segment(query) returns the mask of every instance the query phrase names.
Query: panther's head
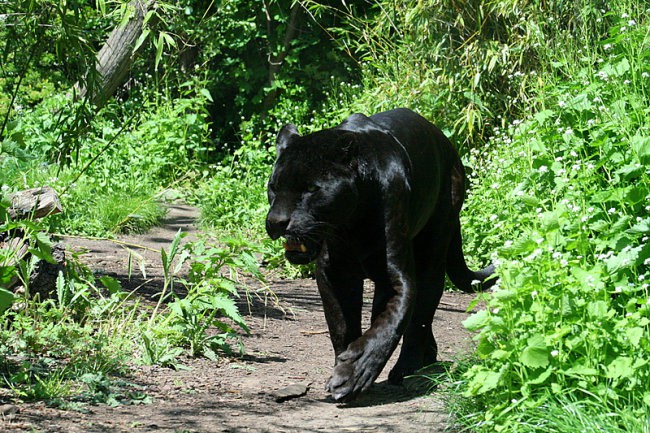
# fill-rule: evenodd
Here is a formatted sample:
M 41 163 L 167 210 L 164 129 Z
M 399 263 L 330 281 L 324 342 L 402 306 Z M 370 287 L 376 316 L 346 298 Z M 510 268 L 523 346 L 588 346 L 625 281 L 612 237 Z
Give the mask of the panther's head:
M 356 182 L 356 165 L 354 151 L 355 135 L 350 132 L 333 129 L 325 130 L 300 137 L 295 126 L 287 125 L 281 129 L 277 139 L 277 158 L 268 185 L 268 197 L 270 208 L 266 220 L 266 230 L 272 239 L 285 238 L 284 246 L 286 259 L 295 264 L 306 264 L 316 259 L 322 248 L 324 241 L 349 220 L 356 208 L 358 193 Z

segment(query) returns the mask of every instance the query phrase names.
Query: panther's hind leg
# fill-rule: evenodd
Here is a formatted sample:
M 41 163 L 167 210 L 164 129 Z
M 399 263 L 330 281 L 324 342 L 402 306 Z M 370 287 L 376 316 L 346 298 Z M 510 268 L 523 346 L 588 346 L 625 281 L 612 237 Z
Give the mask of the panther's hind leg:
M 444 286 L 447 249 L 450 241 L 450 232 L 446 224 L 439 224 L 440 218 L 433 218 L 428 227 L 414 239 L 414 250 L 416 261 L 416 280 L 417 292 L 415 306 L 410 321 L 404 334 L 400 354 L 397 362 L 389 374 L 389 382 L 398 383 L 406 376 L 414 373 L 418 370 L 437 361 L 437 345 L 432 330 L 433 318 L 443 293 Z

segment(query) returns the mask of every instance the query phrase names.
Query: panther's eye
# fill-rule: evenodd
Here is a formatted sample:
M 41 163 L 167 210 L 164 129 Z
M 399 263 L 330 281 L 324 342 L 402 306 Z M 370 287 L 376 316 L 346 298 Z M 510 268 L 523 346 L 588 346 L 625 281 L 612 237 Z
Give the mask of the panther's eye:
M 275 192 L 276 188 L 276 185 L 273 183 L 269 182 L 267 186 L 268 186 L 268 190 L 272 192 Z
M 306 189 L 308 193 L 313 193 L 319 190 L 320 189 L 319 186 L 318 186 L 314 184 L 309 184 Z

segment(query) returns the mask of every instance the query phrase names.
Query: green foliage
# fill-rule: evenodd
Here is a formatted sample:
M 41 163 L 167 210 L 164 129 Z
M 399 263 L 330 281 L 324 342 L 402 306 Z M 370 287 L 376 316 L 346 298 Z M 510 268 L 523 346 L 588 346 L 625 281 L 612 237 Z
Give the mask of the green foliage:
M 87 279 L 91 274 L 69 260 L 68 275 L 60 274 L 57 284 L 57 298 L 42 301 L 23 296 L 14 308 L 4 313 L 0 335 L 0 351 L 3 355 L 0 370 L 5 386 L 12 390 L 14 396 L 24 399 L 53 400 L 77 395 L 80 377 L 87 373 L 100 374 L 120 374 L 128 358 L 132 329 L 129 325 L 135 314 L 136 305 L 124 303 L 125 293 L 117 292 L 104 296 L 101 290 Z M 124 316 L 114 315 L 118 311 L 122 311 Z
M 553 396 L 563 395 L 575 401 L 586 400 L 589 414 L 592 403 L 611 411 L 624 406 L 631 417 L 647 413 L 650 400 L 650 314 L 649 271 L 650 173 L 648 161 L 650 131 L 646 121 L 650 108 L 647 97 L 650 83 L 647 59 L 650 42 L 648 23 L 641 16 L 609 15 L 614 23 L 610 32 L 597 46 L 582 49 L 583 59 L 566 67 L 567 76 L 551 74 L 542 76 L 549 81 L 536 100 L 540 110 L 496 133 L 489 151 L 472 151 L 469 163 L 474 167 L 473 189 L 467 204 L 464 224 L 482 237 L 468 236 L 467 249 L 496 250 L 500 285 L 488 299 L 488 308 L 472 316 L 464 324 L 471 330 L 479 331 L 477 353 L 481 361 L 467 369 L 462 376 L 464 396 L 490 403 L 485 411 L 473 413 L 463 420 L 481 431 L 538 431 L 526 422 L 544 405 L 561 406 Z
M 242 350 L 237 329 L 247 332 L 247 326 L 234 301 L 242 284 L 238 281 L 240 273 L 246 272 L 261 280 L 256 260 L 249 246 L 237 241 L 228 241 L 224 248 L 205 240 L 180 246 L 183 236 L 180 232 L 167 250 L 161 250 L 161 259 L 165 274 L 165 285 L 158 304 L 152 311 L 132 300 L 132 294 L 123 291 L 118 281 L 108 277 L 100 278 L 101 286 L 95 284 L 89 271 L 69 259 L 66 275 L 59 276 L 55 298 L 42 301 L 25 296 L 16 300 L 14 307 L 1 315 L 0 346 L 0 375 L 13 396 L 26 400 L 45 400 L 66 406 L 75 403 L 98 403 L 115 404 L 146 402 L 149 398 L 138 387 L 120 379 L 128 360 L 138 353 L 142 362 L 181 368 L 180 355 L 205 356 L 215 360 L 222 351 L 230 352 L 233 341 Z M 189 263 L 190 271 L 187 281 L 178 276 L 191 255 L 193 259 Z
M 347 79 L 353 74 L 350 70 L 351 59 L 340 52 L 323 28 L 337 19 L 334 14 L 325 14 L 315 22 L 300 2 L 239 0 L 227 0 L 209 3 L 186 0 L 180 4 L 185 9 L 170 24 L 170 28 L 183 42 L 179 47 L 181 53 L 166 65 L 170 72 L 170 82 L 176 79 L 182 82 L 187 73 L 201 73 L 205 69 L 210 70 L 207 87 L 215 100 L 210 109 L 215 137 L 226 153 L 237 146 L 246 132 L 240 129 L 241 122 L 258 116 L 274 118 L 273 111 L 285 100 L 300 101 L 314 110 L 323 100 L 326 89 L 322 84 L 334 76 L 338 80 Z
M 338 11 L 342 22 L 328 30 L 360 62 L 364 90 L 352 101 L 346 103 L 346 110 L 372 113 L 401 106 L 412 108 L 440 125 L 461 147 L 480 148 L 495 127 L 504 127 L 509 120 L 521 115 L 534 103 L 534 96 L 545 83 L 538 73 L 552 61 L 558 63 L 558 74 L 565 74 L 560 66 L 569 64 L 577 59 L 568 57 L 573 51 L 563 49 L 568 41 L 590 45 L 606 35 L 610 16 L 601 12 L 592 1 L 560 2 L 505 0 L 487 2 L 475 0 L 460 3 L 447 0 L 424 2 L 374 2 L 374 6 L 366 15 L 358 12 L 355 4 L 350 4 L 347 9 Z M 308 1 L 310 9 L 316 11 L 333 9 L 316 1 Z M 558 46 L 557 54 L 548 48 Z
M 96 116 L 79 147 L 75 162 L 64 168 L 52 163 L 46 158 L 61 154 L 60 139 L 61 123 L 70 118 L 73 108 L 64 96 L 50 98 L 9 126 L 8 137 L 3 143 L 3 152 L 0 163 L 3 169 L 0 180 L 8 191 L 44 185 L 49 185 L 59 191 L 65 213 L 51 218 L 51 224 L 61 231 L 78 234 L 99 235 L 124 231 L 144 231 L 159 221 L 165 212 L 156 198 L 159 192 L 166 187 L 185 180 L 206 161 L 210 152 L 209 130 L 206 107 L 211 97 L 198 81 L 183 84 L 181 96 L 173 100 L 136 100 L 103 115 Z
M 0 70 L 0 138 L 4 136 L 6 121 L 11 112 L 20 112 L 25 108 L 32 106 L 62 87 L 70 87 L 93 65 L 95 53 L 92 45 L 101 39 L 108 23 L 91 7 L 79 2 L 62 2 L 46 0 L 28 1 L 20 1 L 2 2 L 0 12 L 3 18 L 0 24 L 0 35 L 3 42 L 0 53 L 3 60 L 3 66 Z
M 239 351 L 243 351 L 236 328 L 245 332 L 249 331 L 234 299 L 239 297 L 238 286 L 245 286 L 237 280 L 242 272 L 263 283 L 263 278 L 250 245 L 236 240 L 226 240 L 221 247 L 215 240 L 205 239 L 186 244 L 181 250 L 179 245 L 183 235 L 180 231 L 168 251 L 161 251 L 165 280 L 165 287 L 142 335 L 143 361 L 178 368 L 180 364 L 176 358 L 186 351 L 191 356 L 203 356 L 216 361 L 218 351 L 232 352 L 232 342 L 237 343 Z M 190 263 L 187 280 L 180 279 L 178 275 L 186 262 Z M 178 283 L 185 289 L 179 291 Z M 167 302 L 163 311 L 163 301 Z

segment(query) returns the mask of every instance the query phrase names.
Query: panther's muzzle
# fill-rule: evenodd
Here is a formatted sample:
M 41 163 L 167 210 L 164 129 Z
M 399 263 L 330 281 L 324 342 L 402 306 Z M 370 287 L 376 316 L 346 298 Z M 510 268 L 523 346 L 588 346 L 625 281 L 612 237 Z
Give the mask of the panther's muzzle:
M 283 246 L 285 250 L 285 256 L 290 263 L 295 264 L 308 264 L 316 259 L 321 249 L 321 245 L 315 242 L 305 241 L 293 237 L 287 236 Z

